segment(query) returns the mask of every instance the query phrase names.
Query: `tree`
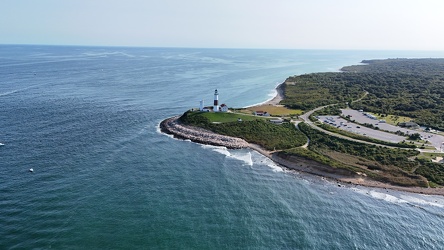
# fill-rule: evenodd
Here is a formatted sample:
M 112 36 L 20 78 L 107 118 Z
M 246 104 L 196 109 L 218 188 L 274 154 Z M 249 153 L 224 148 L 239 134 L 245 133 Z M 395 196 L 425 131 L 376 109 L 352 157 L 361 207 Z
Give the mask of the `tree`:
M 409 139 L 412 140 L 414 140 L 415 141 L 420 139 L 421 137 L 422 136 L 418 133 L 414 133 L 414 134 L 409 135 Z

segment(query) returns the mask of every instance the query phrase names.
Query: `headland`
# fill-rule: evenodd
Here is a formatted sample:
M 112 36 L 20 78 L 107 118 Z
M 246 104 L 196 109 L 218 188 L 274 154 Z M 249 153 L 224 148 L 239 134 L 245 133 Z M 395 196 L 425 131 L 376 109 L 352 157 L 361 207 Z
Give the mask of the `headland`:
M 162 131 L 181 139 L 188 139 L 194 142 L 226 147 L 231 149 L 250 148 L 260 153 L 286 168 L 320 176 L 338 181 L 338 185 L 358 185 L 426 194 L 444 195 L 444 190 L 441 186 L 440 179 L 433 179 L 435 176 L 417 170 L 432 166 L 439 169 L 441 165 L 431 165 L 422 158 L 418 158 L 417 153 L 422 151 L 410 149 L 415 145 L 399 145 L 395 143 L 386 143 L 378 141 L 347 134 L 335 132 L 319 123 L 310 110 L 305 107 L 304 112 L 305 116 L 287 116 L 289 124 L 294 123 L 299 130 L 305 133 L 309 141 L 304 145 L 298 143 L 297 150 L 288 150 L 252 141 L 242 134 L 234 136 L 224 135 L 196 125 L 181 121 L 179 116 L 169 118 L 161 122 L 160 126 Z M 286 102 L 286 107 L 290 107 L 288 100 L 292 98 L 288 88 L 295 86 L 300 79 L 290 77 L 287 81 L 277 86 L 275 97 L 257 107 L 250 107 L 249 111 L 278 106 L 282 108 Z M 337 151 L 319 145 L 319 137 L 331 138 L 340 142 L 344 140 L 350 144 L 337 144 L 341 147 L 352 148 L 358 143 L 361 151 L 375 150 L 375 157 L 366 157 L 359 154 L 355 155 L 346 150 Z M 399 160 L 389 160 L 380 158 L 381 153 L 390 155 L 394 152 L 402 152 L 397 156 Z M 367 97 L 368 92 L 363 94 L 362 90 L 355 100 L 348 103 L 355 103 Z M 329 107 L 321 109 L 317 106 L 315 111 L 333 112 Z M 311 106 L 310 102 L 319 97 L 306 100 Z M 312 133 L 317 133 L 317 139 L 313 137 Z M 216 126 L 218 122 L 209 122 Z M 243 110 L 236 109 L 233 111 L 238 112 Z M 311 149 L 306 149 L 309 144 Z M 404 160 L 398 157 L 406 157 Z M 298 126 L 300 122 L 303 126 Z M 329 103 L 317 102 L 324 104 Z

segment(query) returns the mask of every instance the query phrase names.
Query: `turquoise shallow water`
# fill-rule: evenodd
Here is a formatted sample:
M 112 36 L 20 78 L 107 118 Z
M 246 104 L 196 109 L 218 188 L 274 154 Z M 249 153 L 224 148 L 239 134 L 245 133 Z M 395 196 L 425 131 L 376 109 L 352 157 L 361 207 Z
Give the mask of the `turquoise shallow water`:
M 338 187 L 335 182 L 283 169 L 256 152 L 247 150 L 229 150 L 174 139 L 159 132 L 158 125 L 163 119 L 197 106 L 201 98 L 211 102 L 214 89 L 218 87 L 221 101 L 235 108 L 262 102 L 273 96 L 273 88 L 290 75 L 322 71 L 336 71 L 342 66 L 359 63 L 362 59 L 404 57 L 444 57 L 443 52 L 266 50 L 190 49 L 29 46 L 0 46 L 0 142 L 6 144 L 0 148 L 0 249 L 131 249 L 138 248 L 171 249 L 391 249 L 444 249 L 444 198 L 354 186 Z M 27 172 L 32 167 L 35 173 Z

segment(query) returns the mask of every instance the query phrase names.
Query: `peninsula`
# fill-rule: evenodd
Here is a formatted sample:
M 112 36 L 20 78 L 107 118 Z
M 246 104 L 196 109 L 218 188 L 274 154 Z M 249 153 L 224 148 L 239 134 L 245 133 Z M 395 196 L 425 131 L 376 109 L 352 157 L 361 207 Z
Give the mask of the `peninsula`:
M 341 182 L 383 188 L 387 188 L 419 193 L 444 195 L 444 165 L 438 161 L 443 157 L 442 146 L 444 142 L 443 124 L 444 96 L 444 59 L 389 59 L 364 61 L 365 65 L 343 67 L 342 72 L 330 73 L 316 73 L 290 77 L 276 88 L 276 97 L 264 104 L 246 108 L 222 110 L 218 104 L 217 89 L 213 107 L 202 107 L 186 111 L 183 115 L 166 119 L 160 125 L 162 131 L 178 138 L 235 149 L 242 148 L 250 148 L 256 150 L 284 167 L 334 179 Z M 398 126 L 407 123 L 417 124 L 417 128 L 402 128 Z

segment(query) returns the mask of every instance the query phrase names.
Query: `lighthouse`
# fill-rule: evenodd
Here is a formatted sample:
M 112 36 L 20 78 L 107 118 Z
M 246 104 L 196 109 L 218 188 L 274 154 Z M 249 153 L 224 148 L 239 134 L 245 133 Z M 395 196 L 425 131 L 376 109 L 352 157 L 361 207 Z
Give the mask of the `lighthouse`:
M 214 103 L 213 110 L 214 112 L 218 112 L 219 111 L 218 96 L 218 92 L 216 88 L 214 95 Z

